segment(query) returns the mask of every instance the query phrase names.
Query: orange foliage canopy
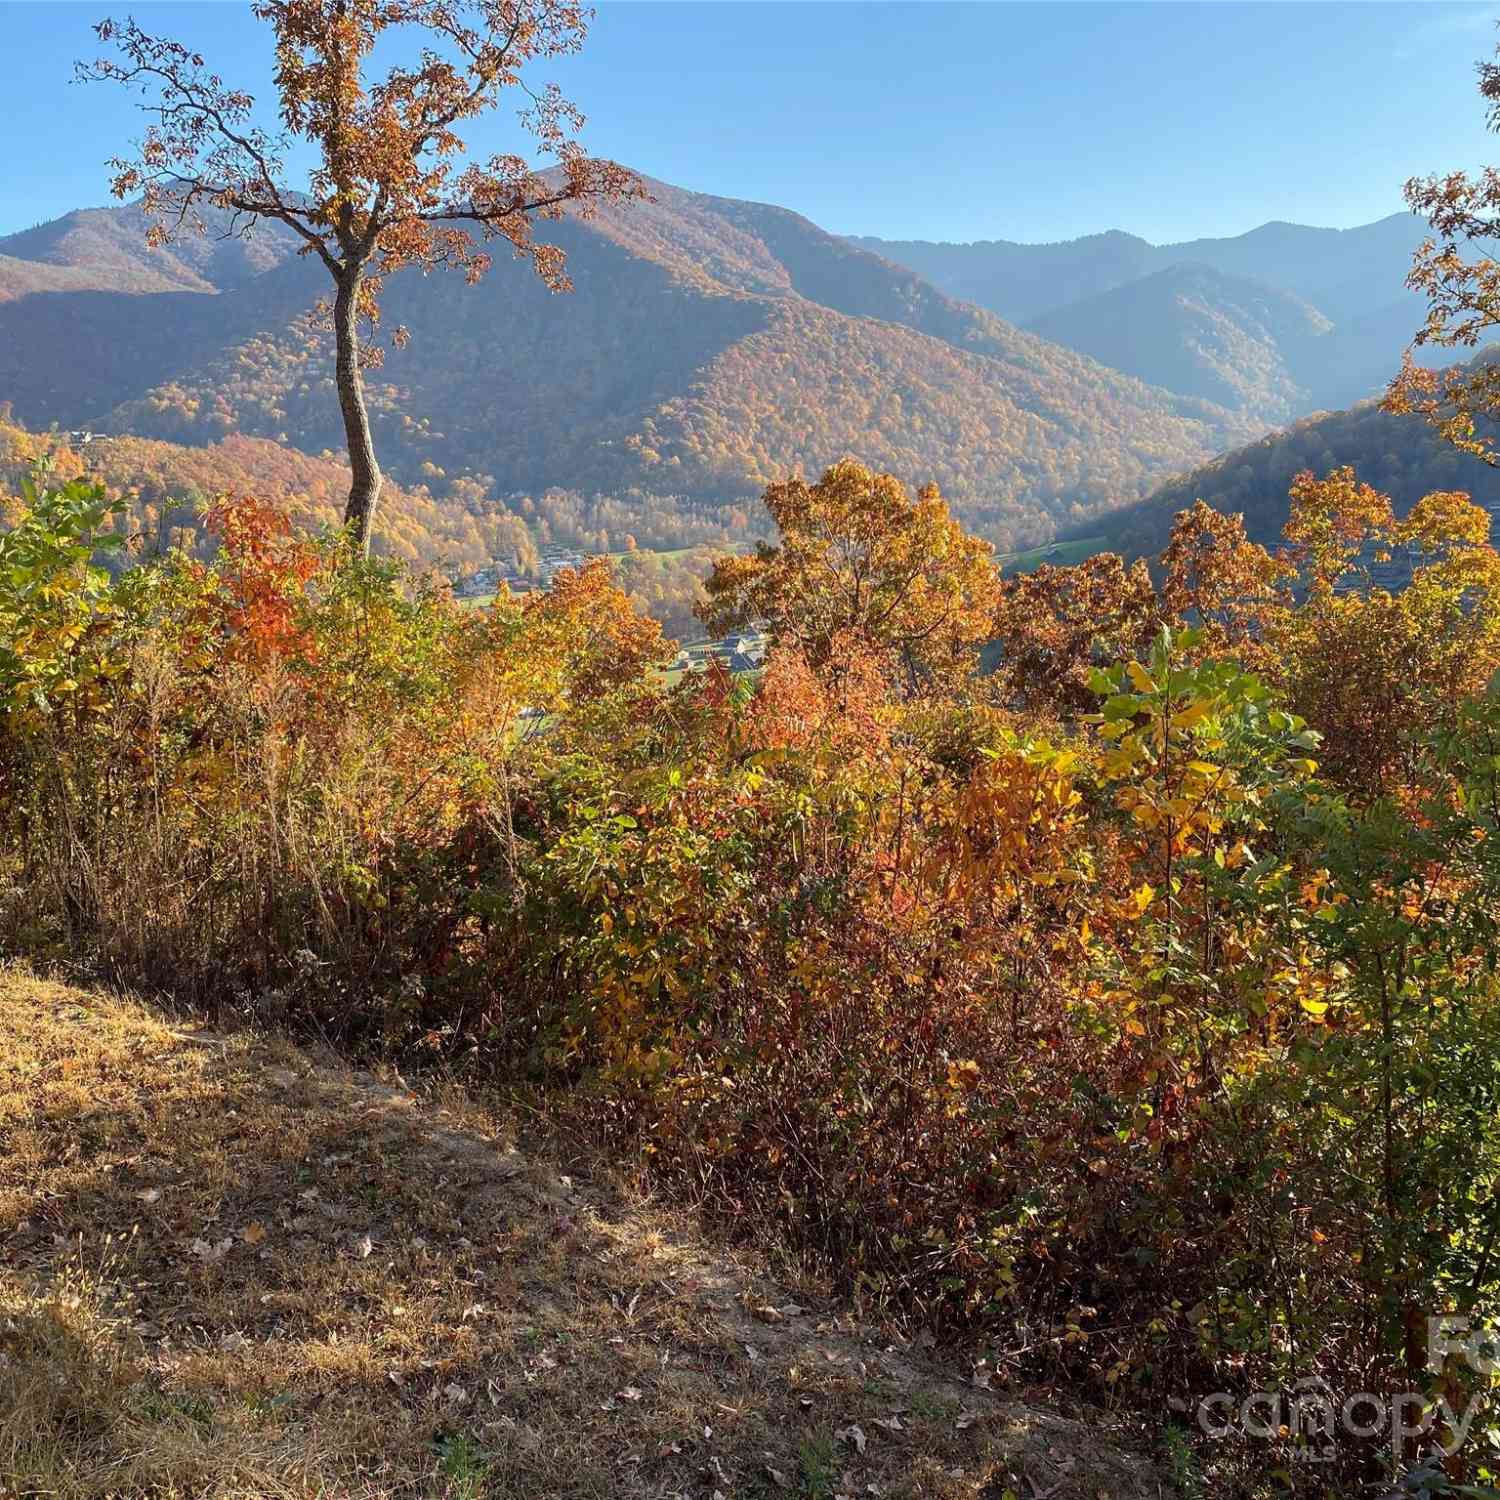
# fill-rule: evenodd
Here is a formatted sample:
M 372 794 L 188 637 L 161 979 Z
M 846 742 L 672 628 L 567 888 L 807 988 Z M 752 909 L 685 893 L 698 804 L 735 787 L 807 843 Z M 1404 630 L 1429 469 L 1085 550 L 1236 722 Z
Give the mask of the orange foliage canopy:
M 225 652 L 227 659 L 265 662 L 278 657 L 290 657 L 312 646 L 301 619 L 304 591 L 325 562 L 322 552 L 309 537 L 297 533 L 285 511 L 250 499 L 227 497 L 211 508 L 206 517 L 207 526 L 221 538 L 221 555 L 214 574 L 224 597 Z M 209 571 L 200 565 L 200 576 Z
M 715 634 L 759 621 L 782 643 L 794 647 L 816 674 L 828 673 L 842 649 L 878 656 L 888 678 L 913 693 L 967 676 L 988 633 L 998 587 L 989 544 L 965 533 L 932 485 L 913 499 L 898 479 L 847 459 L 831 467 L 815 485 L 798 478 L 771 485 L 763 498 L 781 534 L 778 545 L 760 544 L 752 556 L 720 558 L 706 584 L 708 600 L 698 613 Z
M 1196 626 L 1195 658 L 1233 658 L 1285 693 L 1290 706 L 1326 735 L 1326 765 L 1339 781 L 1363 794 L 1374 795 L 1407 778 L 1423 734 L 1454 722 L 1461 704 L 1481 692 L 1500 664 L 1500 557 L 1489 543 L 1490 515 L 1460 492 L 1439 491 L 1424 497 L 1399 521 L 1389 498 L 1343 467 L 1320 478 L 1304 471 L 1292 482 L 1284 547 L 1274 554 L 1247 539 L 1241 517 L 1222 515 L 1201 502 L 1178 513 L 1154 581 L 1144 560 L 1128 568 L 1117 555 L 1103 553 L 1073 567 L 1045 567 L 1003 581 L 993 626 L 997 665 L 995 696 L 1021 714 L 1073 717 L 1093 707 L 1092 673 L 1111 660 L 1142 656 L 1161 626 Z
M 615 583 L 609 561 L 597 557 L 578 569 L 560 570 L 547 593 L 531 596 L 525 606 L 525 617 L 559 650 L 561 667 L 574 701 L 596 699 L 639 679 L 648 668 L 663 663 L 670 650 L 657 621 L 637 612 L 630 599 Z
M 1367 794 L 1392 789 L 1413 774 L 1412 759 L 1423 735 L 1453 725 L 1463 703 L 1480 694 L 1500 665 L 1500 556 L 1489 543 L 1490 517 L 1463 494 L 1440 492 L 1422 498 L 1403 521 L 1396 521 L 1388 497 L 1357 481 L 1352 469 L 1343 468 L 1320 480 L 1304 472 L 1293 483 L 1288 556 L 1300 573 L 1305 596 L 1299 606 L 1270 611 L 1263 622 L 1267 652 L 1293 706 L 1326 734 L 1325 765 L 1342 782 Z M 1376 585 L 1370 570 L 1403 550 L 1412 569 L 1409 581 L 1399 591 Z
M 1001 652 L 999 679 L 1004 700 L 1024 712 L 1080 713 L 1093 707 L 1092 670 L 1104 661 L 1143 655 L 1162 624 L 1189 621 L 1202 628 L 1200 654 L 1234 654 L 1258 670 L 1264 667 L 1263 629 L 1268 616 L 1285 603 L 1284 582 L 1293 570 L 1247 538 L 1242 517 L 1223 515 L 1201 502 L 1177 514 L 1168 545 L 1159 558 L 1160 586 L 1156 586 L 1144 559 L 1127 566 L 1117 554 L 1101 553 L 1074 566 L 1043 566 L 1003 581 L 993 633 Z
M 1103 552 L 1075 566 L 1045 565 L 1003 581 L 995 613 L 992 632 L 1001 649 L 999 676 L 1002 695 L 1020 711 L 1077 713 L 1093 708 L 1095 697 L 1089 685 L 1091 671 L 1099 659 L 1140 653 L 1156 628 L 1160 611 L 1148 568 L 1142 560 L 1128 567 L 1117 554 Z

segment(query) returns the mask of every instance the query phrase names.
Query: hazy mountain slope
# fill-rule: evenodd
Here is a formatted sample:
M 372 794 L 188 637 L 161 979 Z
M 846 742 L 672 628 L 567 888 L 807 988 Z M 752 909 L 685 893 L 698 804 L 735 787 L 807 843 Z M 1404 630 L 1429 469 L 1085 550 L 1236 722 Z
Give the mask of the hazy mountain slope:
M 1371 400 L 1345 411 L 1322 414 L 1232 451 L 1161 486 L 1154 494 L 1093 524 L 1091 533 L 1105 537 L 1110 548 L 1134 555 L 1151 554 L 1164 546 L 1175 514 L 1201 498 L 1221 512 L 1243 512 L 1250 535 L 1267 546 L 1277 541 L 1289 511 L 1288 488 L 1295 474 L 1307 469 L 1320 476 L 1337 466 L 1354 465 L 1360 479 L 1389 494 L 1401 514 L 1426 493 L 1459 489 L 1493 512 L 1500 512 L 1500 470 L 1441 441 L 1420 417 L 1389 415 Z
M 151 292 L 176 290 L 176 282 L 147 270 L 107 270 L 26 260 L 0 254 L 0 303 L 44 292 L 75 292 L 105 289 L 122 289 L 134 292 Z
M 1427 230 L 1418 217 L 1402 212 L 1368 225 L 1340 231 L 1274 221 L 1240 236 L 1155 245 L 1118 231 L 1051 245 L 1022 245 L 1001 241 L 959 245 L 862 239 L 853 242 L 911 268 L 944 289 L 1178 393 L 1229 406 L 1248 421 L 1273 421 L 1355 401 L 1378 392 L 1396 369 L 1402 351 L 1421 322 L 1423 304 L 1403 287 L 1413 252 Z M 1280 302 L 1279 310 L 1247 308 L 1244 280 L 1254 281 Z M 1172 272 L 1192 281 L 1191 311 L 1165 293 Z M 1308 323 L 1321 319 L 1330 325 L 1314 334 Z
M 448 275 L 393 277 L 386 294 L 387 325 L 408 324 L 414 341 L 370 376 L 370 404 L 384 462 L 398 481 L 468 471 L 498 494 L 560 487 L 608 493 L 639 487 L 692 504 L 745 502 L 774 474 L 819 466 L 850 451 L 889 465 L 912 484 L 935 477 L 1003 543 L 1046 537 L 1061 522 L 1142 495 L 1154 479 L 1253 431 L 1238 415 L 1153 388 L 942 294 L 916 275 L 868 254 L 787 211 L 654 185 L 657 202 L 543 227 L 567 251 L 575 292 L 556 297 L 506 258 L 475 289 Z M 311 453 L 342 443 L 326 340 L 311 333 L 304 313 L 326 289 L 319 270 L 277 240 L 255 252 L 269 265 L 256 271 L 242 241 L 224 241 L 209 259 L 163 261 L 164 272 L 194 290 L 30 293 L 0 304 L 0 393 L 30 425 L 100 426 L 196 444 L 236 431 L 284 439 Z M 43 265 L 134 277 L 150 252 L 131 258 L 131 209 L 76 216 L 14 238 Z
M 1030 323 L 1048 312 L 1177 265 L 1193 262 L 1231 276 L 1248 277 L 1293 293 L 1311 303 L 1336 324 L 1389 302 L 1400 293 L 1414 250 L 1427 233 L 1423 220 L 1404 212 L 1347 231 L 1273 222 L 1241 235 L 1156 245 L 1120 230 L 1047 245 L 985 240 L 969 244 L 853 238 L 850 242 L 910 268 L 950 295 L 967 298 L 1013 322 Z
M 1317 404 L 1325 409 L 1343 408 L 1382 394 L 1399 369 L 1403 353 L 1423 320 L 1426 306 L 1410 293 L 1402 292 L 1341 323 L 1320 349 L 1321 360 L 1317 370 Z M 1439 366 L 1463 358 L 1464 349 L 1448 351 L 1434 345 L 1422 350 L 1421 360 Z
M 1300 379 L 1333 327 L 1314 307 L 1292 294 L 1200 265 L 1176 266 L 1050 312 L 1029 325 L 1031 330 L 1155 385 L 1178 392 L 1192 392 L 1267 422 L 1286 421 L 1302 409 L 1309 396 Z

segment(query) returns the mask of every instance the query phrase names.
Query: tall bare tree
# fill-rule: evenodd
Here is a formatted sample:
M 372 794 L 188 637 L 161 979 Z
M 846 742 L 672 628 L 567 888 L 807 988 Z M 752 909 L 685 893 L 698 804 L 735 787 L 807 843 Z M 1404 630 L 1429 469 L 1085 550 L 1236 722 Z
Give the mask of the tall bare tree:
M 586 216 L 602 202 L 645 196 L 638 179 L 613 162 L 588 158 L 576 138 L 583 116 L 552 84 L 535 89 L 522 74 L 529 64 L 578 52 L 593 12 L 565 0 L 257 0 L 251 9 L 274 33 L 280 127 L 257 123 L 253 96 L 228 86 L 198 54 L 175 40 L 148 35 L 132 20 L 102 22 L 95 31 L 117 54 L 78 67 L 81 78 L 117 82 L 141 90 L 150 122 L 133 156 L 113 159 L 112 192 L 120 198 L 142 195 L 152 244 L 207 230 L 207 208 L 226 211 L 233 232 L 270 218 L 290 227 L 334 282 L 332 299 L 318 306 L 335 335 L 337 387 L 353 477 L 345 517 L 357 546 L 366 552 L 382 484 L 365 401 L 362 371 L 381 362 L 375 338 L 383 279 L 403 267 L 461 269 L 472 284 L 490 267 L 485 241 L 504 240 L 554 291 L 569 289 L 562 250 L 534 239 L 533 220 L 560 217 L 567 204 Z M 515 100 L 514 117 L 556 164 L 544 174 L 514 153 L 466 163 L 460 124 Z M 365 75 L 374 47 L 386 34 L 405 31 L 417 39 L 416 60 L 373 80 Z M 289 183 L 285 155 L 298 139 L 313 146 L 317 161 L 304 191 Z M 396 328 L 391 343 L 404 344 L 407 330 Z

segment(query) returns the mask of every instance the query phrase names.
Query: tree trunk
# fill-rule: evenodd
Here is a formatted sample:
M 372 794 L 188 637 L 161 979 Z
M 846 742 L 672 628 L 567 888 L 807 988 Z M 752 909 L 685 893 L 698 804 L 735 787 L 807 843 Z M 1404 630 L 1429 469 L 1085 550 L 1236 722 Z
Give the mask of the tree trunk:
M 352 479 L 344 520 L 361 555 L 368 555 L 374 514 L 384 479 L 377 462 L 366 408 L 361 371 L 357 305 L 361 276 L 357 270 L 338 279 L 334 309 L 334 323 L 336 343 L 336 382 L 345 431 Z

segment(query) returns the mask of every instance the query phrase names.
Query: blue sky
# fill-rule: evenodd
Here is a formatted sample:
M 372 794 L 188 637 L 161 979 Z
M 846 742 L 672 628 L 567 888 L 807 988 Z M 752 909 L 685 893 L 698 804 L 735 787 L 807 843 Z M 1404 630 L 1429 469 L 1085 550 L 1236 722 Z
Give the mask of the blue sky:
M 1486 134 L 1472 68 L 1494 49 L 1500 5 L 1364 3 L 904 4 L 603 0 L 586 54 L 550 71 L 589 114 L 588 147 L 679 186 L 788 205 L 834 231 L 900 238 L 1053 240 L 1116 227 L 1159 241 L 1241 232 L 1272 218 L 1345 227 L 1400 209 L 1400 185 L 1409 175 L 1496 161 L 1500 142 Z M 0 92 L 7 118 L 0 169 L 0 233 L 107 198 L 104 158 L 139 129 L 139 116 L 122 93 L 69 83 L 72 59 L 97 52 L 89 25 L 111 11 L 109 2 L 0 0 Z M 118 11 L 197 46 L 230 79 L 268 97 L 269 58 L 264 28 L 231 0 L 127 4 Z M 498 127 L 485 127 L 473 145 L 494 150 L 505 140 Z

